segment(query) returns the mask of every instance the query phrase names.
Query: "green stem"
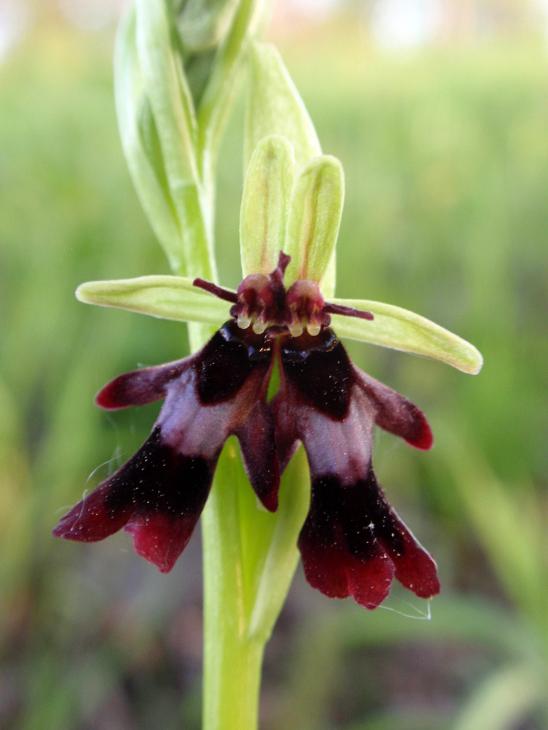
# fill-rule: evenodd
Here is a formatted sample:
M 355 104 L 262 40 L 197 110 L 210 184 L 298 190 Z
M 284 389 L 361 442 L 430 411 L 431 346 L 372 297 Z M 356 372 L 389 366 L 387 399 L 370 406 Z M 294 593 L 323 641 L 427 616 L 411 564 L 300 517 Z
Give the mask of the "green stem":
M 243 642 L 233 637 L 229 628 L 218 622 L 210 631 L 206 626 L 206 651 L 209 642 L 220 641 L 222 649 L 214 651 L 216 662 L 210 664 L 204 678 L 203 730 L 255 730 L 258 726 L 258 710 L 262 660 L 264 647 L 262 643 L 249 641 Z
M 216 471 L 217 475 L 202 518 L 204 593 L 204 637 L 203 730 L 253 730 L 257 728 L 262 661 L 265 645 L 288 589 L 295 562 L 283 556 L 282 565 L 288 564 L 278 590 L 282 594 L 274 602 L 276 607 L 267 621 L 256 620 L 256 594 L 262 584 L 256 575 L 251 544 L 245 539 L 255 538 L 254 530 L 261 531 L 253 513 L 256 508 L 253 496 L 243 475 L 238 449 L 229 441 L 223 451 Z M 195 152 L 197 158 L 201 192 L 200 205 L 188 205 L 197 201 L 182 200 L 184 219 L 194 221 L 194 226 L 181 229 L 187 236 L 196 238 L 184 250 L 208 252 L 210 261 L 186 261 L 186 275 L 196 275 L 195 264 L 202 267 L 201 275 L 216 279 L 216 270 L 213 244 L 215 197 L 214 173 L 218 145 L 247 43 L 265 6 L 264 0 L 241 0 L 229 34 L 219 52 L 215 67 L 198 112 L 198 137 Z M 199 349 L 211 335 L 211 328 L 192 323 L 189 327 L 189 338 L 192 351 Z M 259 564 L 268 556 L 262 555 Z
M 204 580 L 204 674 L 203 697 L 203 730 L 253 730 L 257 729 L 260 681 L 264 641 L 248 636 L 248 613 L 246 604 L 244 556 L 241 549 L 241 529 L 237 489 L 230 478 L 235 472 L 237 452 L 229 445 L 223 454 L 219 472 L 227 482 L 215 485 L 202 518 Z
M 242 486 L 240 457 L 236 446 L 229 442 L 223 451 L 216 471 L 217 475 L 201 520 L 203 549 L 204 601 L 204 637 L 203 730 L 255 730 L 258 726 L 258 709 L 262 659 L 267 636 L 260 634 L 251 637 L 249 631 L 252 595 L 248 583 L 248 569 L 245 552 L 242 548 L 241 496 L 238 489 Z M 195 350 L 204 343 L 210 333 L 208 326 L 192 325 L 190 331 L 190 347 Z

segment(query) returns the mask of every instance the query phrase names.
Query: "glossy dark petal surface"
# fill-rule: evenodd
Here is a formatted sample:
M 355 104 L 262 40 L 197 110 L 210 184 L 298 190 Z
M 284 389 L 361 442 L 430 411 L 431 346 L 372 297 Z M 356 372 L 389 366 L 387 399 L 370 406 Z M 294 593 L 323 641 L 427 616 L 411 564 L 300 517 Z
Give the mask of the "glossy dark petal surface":
M 350 596 L 367 608 L 372 609 L 379 605 L 388 595 L 394 572 L 394 565 L 378 542 L 370 525 L 371 520 L 359 486 L 343 489 L 335 476 L 315 478 L 312 485 L 312 494 L 310 511 L 300 535 L 299 542 L 306 578 L 311 585 L 330 597 L 344 598 Z
M 163 440 L 160 427 L 156 427 L 151 435 L 135 455 L 112 476 L 74 507 L 60 522 L 53 532 L 56 536 L 78 541 L 97 541 L 109 536 L 127 524 L 133 534 L 137 551 L 164 571 L 169 570 L 189 539 L 207 497 L 212 477 L 212 468 L 204 458 L 185 456 L 178 453 Z
M 194 365 L 197 375 L 197 388 L 201 404 L 210 405 L 222 402 L 234 397 L 242 387 L 248 377 L 259 369 L 267 373 L 272 355 L 272 346 L 264 336 L 255 335 L 251 330 L 244 332 L 233 322 L 227 322 L 210 340 L 194 360 Z
M 291 338 L 282 344 L 281 355 L 285 377 L 298 392 L 302 401 L 334 419 L 342 420 L 347 414 L 350 402 L 352 388 L 355 378 L 354 370 L 346 351 L 331 329 L 325 328 L 316 338 L 305 334 L 298 338 Z
M 388 504 L 371 470 L 367 478 L 344 488 L 336 476 L 332 475 L 315 478 L 313 482 L 311 508 L 299 539 L 305 573 L 310 584 L 330 597 L 352 596 L 359 603 L 370 609 L 379 605 L 388 595 L 394 575 L 408 588 L 421 598 L 428 598 L 440 592 L 435 563 L 426 551 L 418 544 L 404 524 Z
M 155 564 L 163 573 L 169 571 L 189 540 L 207 498 L 217 460 L 225 440 L 235 432 L 240 439 L 248 472 L 254 488 L 267 508 L 276 509 L 279 471 L 274 439 L 273 417 L 264 400 L 271 363 L 271 344 L 251 332 L 245 333 L 230 322 L 217 333 L 201 352 L 185 360 L 120 376 L 102 390 L 98 402 L 105 407 L 115 408 L 148 402 L 164 396 L 165 401 L 151 435 L 135 455 L 113 475 L 75 506 L 60 522 L 53 532 L 57 536 L 79 541 L 96 541 L 107 537 L 123 527 L 132 534 L 136 552 Z
M 274 419 L 271 410 L 264 401 L 259 401 L 250 412 L 244 424 L 236 431 L 240 444 L 245 468 L 252 486 L 264 506 L 270 511 L 276 511 L 278 504 L 278 494 L 280 479 L 280 469 L 278 455 L 276 449 Z
M 297 341 L 287 343 L 281 353 L 283 374 L 281 388 L 273 403 L 276 422 L 276 437 L 283 466 L 298 439 L 305 445 L 312 476 L 312 494 L 310 511 L 299 539 L 305 574 L 311 585 L 331 597 L 352 597 L 366 608 L 375 608 L 387 597 L 394 577 L 419 596 L 427 598 L 440 591 L 435 563 L 388 504 L 376 480 L 370 463 L 374 422 L 424 448 L 431 439 L 430 431 L 422 413 L 402 396 L 353 368 L 341 344 L 330 339 L 326 330 L 324 338 L 316 350 L 301 356 Z M 326 394 L 332 386 L 341 396 L 345 408 L 333 408 Z

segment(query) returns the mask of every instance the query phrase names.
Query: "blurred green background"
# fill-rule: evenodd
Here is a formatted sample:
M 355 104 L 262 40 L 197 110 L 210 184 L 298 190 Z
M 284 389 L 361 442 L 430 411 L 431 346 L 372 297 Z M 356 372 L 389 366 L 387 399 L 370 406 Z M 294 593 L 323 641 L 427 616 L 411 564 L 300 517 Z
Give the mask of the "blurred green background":
M 543 529 L 547 500 L 543 485 L 543 364 L 546 360 L 543 259 L 548 229 L 548 59 L 539 26 L 518 12 L 527 5 L 500 1 L 505 21 L 477 37 L 454 19 L 453 30 L 414 48 L 380 50 L 363 11 L 369 3 L 349 2 L 337 13 L 303 21 L 303 12 L 276 16 L 273 32 L 315 121 L 325 150 L 341 158 L 347 175 L 347 201 L 338 253 L 338 295 L 379 299 L 415 310 L 471 340 L 485 355 L 485 370 L 474 379 L 433 362 L 353 343 L 348 345 L 359 366 L 411 397 L 428 413 L 437 441 L 432 453 L 416 453 L 383 432 L 376 436 L 376 468 L 390 498 L 439 563 L 444 593 L 429 606 L 397 588 L 384 607 L 371 614 L 348 602 L 330 601 L 307 587 L 300 570 L 266 656 L 261 725 L 266 730 L 536 730 L 548 729 L 548 705 L 544 688 L 548 667 L 547 563 Z M 0 728 L 23 730 L 195 730 L 199 729 L 201 666 L 201 571 L 198 533 L 168 578 L 135 556 L 124 534 L 92 547 L 52 540 L 50 530 L 64 510 L 132 453 L 148 431 L 156 406 L 112 415 L 97 412 L 92 399 L 99 386 L 122 370 L 178 358 L 186 352 L 186 333 L 180 325 L 78 304 L 72 293 L 80 281 L 168 272 L 134 194 L 119 146 L 112 94 L 111 61 L 113 27 L 79 29 L 49 3 L 0 65 L 0 581 Z M 237 223 L 241 181 L 241 109 L 237 109 L 224 143 L 219 187 L 218 248 L 223 282 L 233 286 L 239 279 Z

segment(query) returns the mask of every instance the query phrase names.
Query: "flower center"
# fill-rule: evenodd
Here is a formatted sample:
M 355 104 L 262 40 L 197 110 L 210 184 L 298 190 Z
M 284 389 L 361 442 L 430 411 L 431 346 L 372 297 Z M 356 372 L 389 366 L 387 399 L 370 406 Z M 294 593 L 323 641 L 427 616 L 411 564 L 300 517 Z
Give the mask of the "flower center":
M 310 280 L 297 280 L 287 290 L 283 281 L 286 269 L 290 261 L 290 257 L 280 251 L 278 265 L 270 275 L 260 274 L 251 274 L 244 278 L 235 293 L 201 279 L 195 279 L 193 284 L 233 304 L 229 311 L 239 328 L 247 330 L 250 326 L 255 334 L 260 335 L 270 329 L 273 335 L 288 333 L 294 338 L 302 336 L 305 332 L 314 337 L 319 335 L 323 328 L 329 326 L 331 320 L 330 313 L 356 317 L 372 320 L 374 316 L 369 312 L 361 311 L 331 303 L 326 303 L 321 293 L 317 282 Z
M 246 277 L 237 289 L 237 300 L 230 312 L 241 329 L 247 329 L 250 325 L 256 334 L 261 334 L 271 328 L 287 329 L 292 337 L 299 337 L 306 331 L 313 336 L 319 335 L 322 326 L 328 326 L 330 318 L 324 311 L 325 303 L 316 282 L 305 280 L 296 281 L 287 291 L 277 270 L 269 276 L 259 274 Z

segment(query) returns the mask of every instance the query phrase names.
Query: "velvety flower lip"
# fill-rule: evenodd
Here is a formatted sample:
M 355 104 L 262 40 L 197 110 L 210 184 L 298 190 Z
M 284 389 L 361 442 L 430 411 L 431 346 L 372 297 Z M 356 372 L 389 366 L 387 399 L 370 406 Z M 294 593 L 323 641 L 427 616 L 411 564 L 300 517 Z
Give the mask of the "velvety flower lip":
M 229 319 L 198 353 L 182 360 L 126 373 L 114 379 L 100 391 L 95 402 L 104 409 L 117 409 L 165 400 L 151 434 L 134 456 L 63 517 L 53 532 L 58 537 L 87 542 L 100 540 L 123 528 L 133 536 L 135 551 L 165 572 L 170 570 L 189 540 L 206 501 L 221 448 L 229 435 L 237 435 L 251 484 L 265 508 L 276 511 L 280 476 L 300 441 L 304 445 L 311 470 L 311 505 L 298 541 L 307 581 L 329 597 L 350 597 L 372 610 L 387 597 L 394 577 L 420 597 L 427 598 L 440 592 L 435 563 L 388 503 L 376 479 L 371 460 L 373 427 L 377 425 L 420 449 L 430 449 L 433 435 L 422 411 L 404 397 L 355 367 L 330 325 L 330 313 L 372 320 L 371 313 L 325 302 L 315 281 L 297 280 L 286 290 L 283 279 L 290 258 L 281 252 L 277 266 L 270 275 L 252 274 L 244 279 L 236 293 L 199 279 L 194 284 L 231 304 Z M 268 385 L 275 360 L 280 364 L 281 386 L 271 403 L 266 402 Z
M 114 409 L 143 404 L 164 398 L 164 403 L 150 437 L 130 460 L 62 518 L 54 531 L 55 536 L 86 542 L 101 540 L 124 527 L 133 535 L 136 551 L 164 572 L 169 571 L 188 542 L 207 498 L 217 460 L 224 442 L 231 433 L 240 439 L 244 461 L 252 486 L 267 509 L 276 510 L 279 479 L 278 461 L 274 443 L 274 422 L 265 400 L 271 361 L 271 343 L 253 333 L 245 334 L 230 320 L 213 337 L 199 353 L 178 362 L 128 373 L 120 376 L 104 387 L 97 396 L 97 403 L 103 408 Z
M 403 438 L 417 448 L 426 449 L 432 446 L 431 430 L 422 412 L 404 397 L 354 367 L 342 345 L 331 329 L 323 329 L 313 350 L 301 339 L 288 341 L 281 349 L 282 384 L 273 404 L 280 458 L 284 467 L 300 440 L 304 444 L 311 470 L 312 490 L 310 510 L 298 540 L 308 583 L 330 597 L 352 597 L 369 610 L 379 605 L 388 595 L 393 577 L 423 599 L 439 593 L 436 565 L 388 503 L 376 480 L 371 461 L 373 426 L 377 425 Z

